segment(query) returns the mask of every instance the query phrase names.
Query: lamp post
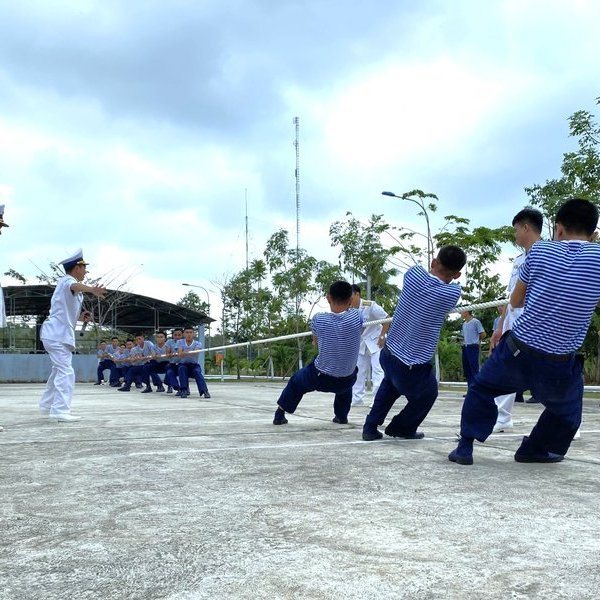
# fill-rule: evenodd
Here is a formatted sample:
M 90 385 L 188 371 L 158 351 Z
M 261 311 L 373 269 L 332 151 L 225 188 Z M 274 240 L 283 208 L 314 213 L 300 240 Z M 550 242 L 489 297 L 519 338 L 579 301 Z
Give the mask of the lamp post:
M 432 242 L 430 225 L 428 212 L 424 202 L 423 198 L 416 199 L 410 196 L 412 194 L 405 194 L 401 196 L 389 191 L 383 191 L 382 195 L 398 198 L 402 200 L 406 200 L 415 203 L 421 210 L 426 220 L 427 232 L 427 256 L 428 270 L 431 270 L 431 265 L 433 250 L 433 242 Z
M 210 317 L 210 298 L 209 293 L 205 287 L 199 285 L 186 283 L 181 283 L 182 286 L 190 287 L 202 289 L 206 293 L 207 299 L 207 313 Z M 209 320 L 208 325 L 208 333 L 207 354 L 210 349 L 210 339 L 211 325 Z

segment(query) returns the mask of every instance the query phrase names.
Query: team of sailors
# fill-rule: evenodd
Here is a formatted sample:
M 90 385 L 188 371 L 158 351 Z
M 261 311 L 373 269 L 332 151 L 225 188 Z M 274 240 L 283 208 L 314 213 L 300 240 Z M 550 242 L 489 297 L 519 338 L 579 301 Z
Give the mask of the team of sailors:
M 96 385 L 103 385 L 105 371 L 110 371 L 109 384 L 120 392 L 129 392 L 132 385 L 146 393 L 153 392 L 151 381 L 157 392 L 173 393 L 184 398 L 190 395 L 189 379 L 195 380 L 200 396 L 211 398 L 200 365 L 200 358 L 204 356 L 201 343 L 195 339 L 195 332 L 192 327 L 174 328 L 171 338 L 167 339 L 166 331 L 161 330 L 156 333 L 154 342 L 145 339 L 144 334 L 137 334 L 134 339 L 127 339 L 124 345 L 115 335 L 110 342 L 101 341 L 97 354 L 99 360 Z M 164 374 L 164 381 L 159 377 Z

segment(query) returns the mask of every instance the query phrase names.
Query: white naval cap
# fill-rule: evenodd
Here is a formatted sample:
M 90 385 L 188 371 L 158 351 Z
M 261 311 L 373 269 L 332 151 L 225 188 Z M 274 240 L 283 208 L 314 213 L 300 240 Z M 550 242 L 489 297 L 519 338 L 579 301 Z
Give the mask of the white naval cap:
M 66 272 L 73 268 L 74 266 L 79 265 L 87 265 L 88 263 L 84 261 L 83 256 L 83 252 L 81 248 L 80 248 L 71 256 L 65 259 L 58 264 L 61 264 Z
M 3 218 L 5 205 L 0 205 L 0 231 L 2 227 L 9 227 L 9 225 L 5 223 L 4 222 Z

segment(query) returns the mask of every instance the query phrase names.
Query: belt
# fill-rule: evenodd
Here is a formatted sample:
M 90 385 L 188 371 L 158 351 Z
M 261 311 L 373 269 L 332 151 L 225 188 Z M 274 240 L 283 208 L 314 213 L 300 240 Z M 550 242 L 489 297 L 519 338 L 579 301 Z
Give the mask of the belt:
M 477 348 L 480 344 L 475 343 L 473 344 L 463 344 L 463 347 L 472 347 L 477 346 Z
M 544 352 L 533 348 L 525 344 L 516 338 L 511 334 L 507 334 L 506 341 L 507 345 L 515 357 L 521 352 L 522 352 L 553 362 L 567 362 L 573 359 L 576 353 L 562 354 L 553 354 Z

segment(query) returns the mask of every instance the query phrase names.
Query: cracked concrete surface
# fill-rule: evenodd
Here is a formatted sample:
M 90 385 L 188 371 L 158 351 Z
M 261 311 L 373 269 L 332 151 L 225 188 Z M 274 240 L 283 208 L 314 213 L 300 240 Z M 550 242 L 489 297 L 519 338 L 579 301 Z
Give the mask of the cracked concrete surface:
M 513 433 L 493 435 L 486 444 L 475 447 L 475 465 L 466 468 L 447 461 L 458 426 L 462 390 L 443 392 L 422 428 L 427 438 L 418 441 L 392 440 L 361 442 L 360 432 L 368 407 L 353 408 L 348 426 L 332 424 L 332 395 L 308 394 L 287 426 L 275 427 L 270 423 L 282 382 L 210 382 L 211 400 L 138 393 L 120 394 L 108 387 L 78 383 L 72 411 L 85 417 L 80 423 L 53 424 L 36 411 L 42 384 L 0 386 L 0 452 L 2 501 L 0 505 L 0 599 L 284 599 L 576 599 L 598 599 L 600 586 L 600 454 L 600 410 L 598 397 L 586 397 L 582 438 L 575 442 L 563 464 L 533 465 L 515 463 L 512 454 L 539 415 L 540 405 L 516 405 Z

